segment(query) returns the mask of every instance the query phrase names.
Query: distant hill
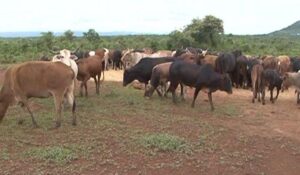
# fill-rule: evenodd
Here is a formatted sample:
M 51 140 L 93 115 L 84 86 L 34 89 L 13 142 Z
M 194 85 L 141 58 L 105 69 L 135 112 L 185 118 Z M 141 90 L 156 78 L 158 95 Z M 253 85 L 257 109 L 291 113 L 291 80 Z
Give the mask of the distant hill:
M 269 33 L 269 35 L 282 36 L 300 36 L 300 20 L 287 27 L 277 31 L 275 31 L 271 33 Z
M 42 31 L 26 31 L 22 32 L 0 32 L 0 37 L 7 38 L 25 37 L 37 37 L 41 36 Z M 112 36 L 129 35 L 133 35 L 144 34 L 142 33 L 135 32 L 119 31 L 115 31 L 111 32 L 99 32 L 100 36 Z M 73 31 L 75 36 L 79 37 L 83 36 L 84 31 Z M 60 36 L 63 35 L 64 32 L 54 32 L 55 37 L 56 36 Z

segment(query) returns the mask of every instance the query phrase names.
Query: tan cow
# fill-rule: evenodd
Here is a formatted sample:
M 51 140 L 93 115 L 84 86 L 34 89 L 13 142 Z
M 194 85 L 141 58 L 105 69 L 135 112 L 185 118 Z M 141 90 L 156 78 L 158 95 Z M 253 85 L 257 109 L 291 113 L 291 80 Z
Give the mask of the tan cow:
M 29 106 L 28 99 L 32 97 L 41 98 L 48 97 L 52 95 L 54 98 L 57 116 L 55 118 L 55 128 L 60 127 L 61 123 L 61 114 L 64 97 L 66 97 L 68 102 L 72 107 L 73 125 L 76 125 L 76 120 L 75 111 L 76 105 L 74 95 L 74 88 L 73 84 L 75 77 L 74 73 L 70 67 L 60 62 L 50 62 L 32 61 L 12 66 L 5 73 L 3 86 L 0 92 L 0 121 L 2 120 L 9 106 L 15 102 L 19 104 L 30 113 L 34 127 L 37 127 L 37 124 L 35 120 L 31 110 Z

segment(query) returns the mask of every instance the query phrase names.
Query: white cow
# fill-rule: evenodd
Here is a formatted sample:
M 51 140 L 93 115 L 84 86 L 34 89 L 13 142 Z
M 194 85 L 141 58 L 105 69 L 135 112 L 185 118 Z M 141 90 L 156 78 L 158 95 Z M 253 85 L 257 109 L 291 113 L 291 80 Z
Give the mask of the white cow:
M 77 56 L 71 54 L 71 51 L 66 49 L 64 49 L 59 51 L 59 54 L 58 54 L 54 56 L 53 55 L 52 62 L 55 62 L 60 61 L 69 66 L 70 66 L 73 71 L 74 71 L 75 77 L 77 77 L 78 71 L 78 67 L 75 61 L 76 60 L 78 59 Z

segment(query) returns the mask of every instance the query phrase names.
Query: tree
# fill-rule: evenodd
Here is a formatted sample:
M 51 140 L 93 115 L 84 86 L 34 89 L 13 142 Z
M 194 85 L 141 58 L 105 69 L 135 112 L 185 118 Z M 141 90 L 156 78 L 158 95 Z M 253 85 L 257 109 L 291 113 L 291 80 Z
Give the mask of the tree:
M 89 29 L 88 32 L 84 32 L 83 35 L 84 38 L 90 42 L 94 43 L 99 41 L 100 39 L 100 35 L 94 30 L 96 29 Z
M 193 40 L 190 36 L 185 34 L 186 33 L 184 33 L 180 31 L 176 30 L 172 32 L 169 35 L 170 39 L 167 42 L 168 49 L 172 49 L 185 48 L 191 46 L 193 42 Z
M 64 32 L 63 37 L 64 40 L 71 42 L 75 39 L 74 32 L 70 31 L 72 30 L 68 30 Z
M 220 40 L 220 36 L 224 34 L 223 24 L 222 20 L 211 15 L 207 15 L 204 19 L 193 19 L 191 24 L 187 25 L 183 32 L 189 35 L 197 42 L 202 46 L 211 47 L 216 47 L 218 44 Z
M 42 45 L 44 45 L 44 47 L 45 47 L 49 50 L 53 48 L 55 42 L 55 38 L 53 32 L 49 31 L 47 32 L 42 32 L 41 35 L 42 35 L 40 39 Z

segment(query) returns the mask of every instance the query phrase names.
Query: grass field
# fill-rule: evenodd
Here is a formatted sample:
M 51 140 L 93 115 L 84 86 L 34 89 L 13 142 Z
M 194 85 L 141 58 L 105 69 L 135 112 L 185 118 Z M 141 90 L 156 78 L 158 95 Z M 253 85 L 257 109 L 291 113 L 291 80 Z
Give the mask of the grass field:
M 194 109 L 190 107 L 193 90 L 189 88 L 186 100 L 174 105 L 170 99 L 161 99 L 156 94 L 150 99 L 144 99 L 142 90 L 137 90 L 132 87 L 123 87 L 120 81 L 122 77 L 121 72 L 109 71 L 106 75 L 106 79 L 100 88 L 100 95 L 95 95 L 94 83 L 89 81 L 89 98 L 77 97 L 77 105 L 78 126 L 71 126 L 71 118 L 70 107 L 65 107 L 63 120 L 61 128 L 54 130 L 50 130 L 53 124 L 54 106 L 52 98 L 44 99 L 33 99 L 30 104 L 40 128 L 34 130 L 29 115 L 18 106 L 12 106 L 0 126 L 0 174 L 106 174 L 210 174 L 265 174 L 280 175 L 284 174 L 297 175 L 300 171 L 300 122 L 299 107 L 295 103 L 295 96 L 293 90 L 280 94 L 278 101 L 272 105 L 268 100 L 266 106 L 251 103 L 251 90 L 234 89 L 233 95 L 228 95 L 222 92 L 217 92 L 212 95 L 216 110 L 211 112 L 206 93 L 200 92 Z M 23 126 L 17 124 L 17 118 L 25 118 Z M 0 79 L 2 83 L 3 77 L 3 70 Z

